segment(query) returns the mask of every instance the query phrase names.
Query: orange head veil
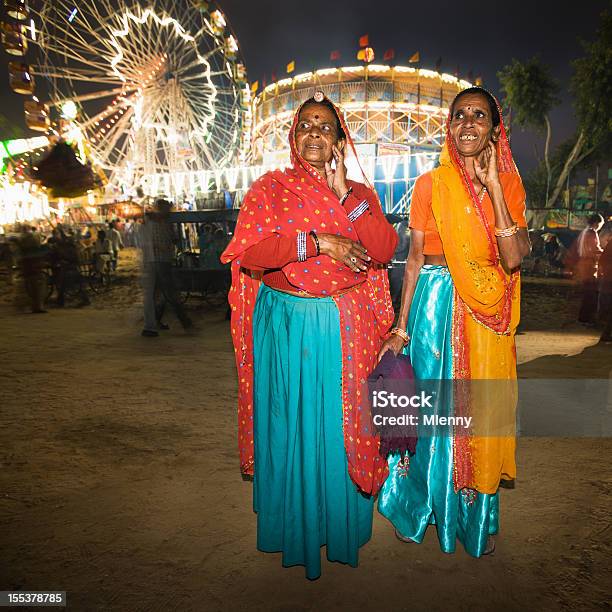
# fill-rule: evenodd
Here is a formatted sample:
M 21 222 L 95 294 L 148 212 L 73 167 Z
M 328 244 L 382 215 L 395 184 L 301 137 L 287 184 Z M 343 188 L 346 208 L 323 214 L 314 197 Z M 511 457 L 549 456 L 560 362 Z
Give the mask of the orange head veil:
M 440 156 L 440 166 L 433 173 L 432 211 L 443 243 L 446 259 L 458 293 L 474 318 L 497 333 L 510 333 L 518 321 L 513 321 L 511 304 L 513 291 L 518 272 L 507 274 L 500 262 L 495 235 L 488 223 L 480 201 L 450 132 L 451 113 L 449 112 L 446 133 L 446 141 Z M 481 88 L 473 88 L 468 91 L 480 91 L 494 101 L 500 118 L 500 134 L 496 144 L 498 169 L 500 173 L 519 173 L 513 160 L 499 104 L 492 94 Z
M 458 381 L 509 381 L 503 385 L 466 386 L 462 383 L 454 390 L 455 415 L 470 415 L 478 426 L 478 432 L 475 436 L 457 435 L 454 440 L 453 451 L 454 462 L 453 475 L 455 490 L 467 488 L 490 494 L 496 493 L 500 479 L 513 479 L 516 473 L 514 454 L 515 440 L 513 435 L 493 435 L 499 423 L 513 425 L 515 417 L 516 397 L 516 355 L 514 345 L 514 332 L 519 321 L 520 275 L 518 269 L 508 273 L 501 264 L 495 236 L 450 132 L 451 113 L 449 113 L 446 142 L 440 157 L 440 166 L 432 172 L 432 208 L 455 289 L 452 320 L 453 378 Z M 512 157 L 499 103 L 485 90 L 473 88 L 494 100 L 500 119 L 500 132 L 496 148 L 499 173 L 519 173 Z

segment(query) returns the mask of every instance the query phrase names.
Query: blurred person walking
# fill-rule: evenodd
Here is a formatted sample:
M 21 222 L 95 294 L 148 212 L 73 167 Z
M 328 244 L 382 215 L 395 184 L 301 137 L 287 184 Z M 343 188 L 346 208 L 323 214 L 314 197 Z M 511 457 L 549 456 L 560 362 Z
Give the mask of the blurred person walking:
M 110 239 L 107 236 L 105 230 L 99 230 L 94 245 L 94 255 L 95 267 L 98 274 L 103 275 L 107 265 L 112 259 L 112 247 Z
M 577 237 L 576 250 L 577 259 L 576 268 L 576 278 L 580 284 L 582 298 L 578 318 L 579 322 L 592 325 L 596 323 L 598 296 L 598 289 L 597 272 L 598 260 L 603 250 L 600 244 L 598 233 L 604 224 L 604 218 L 596 212 L 588 218 L 588 224 Z
M 30 300 L 31 310 L 32 313 L 43 313 L 47 312 L 44 308 L 45 289 L 44 276 L 44 269 L 47 264 L 47 248 L 43 246 L 40 234 L 36 231 L 34 227 L 26 224 L 22 228 L 22 232 L 18 242 L 19 247 L 21 271 L 24 282 L 25 291 Z
M 112 220 L 109 224 L 108 238 L 110 242 L 111 248 L 111 265 L 114 272 L 117 268 L 117 264 L 120 249 L 124 248 L 123 240 L 120 232 L 117 227 L 117 222 Z
M 612 240 L 608 240 L 606 245 L 599 259 L 599 310 L 600 320 L 604 326 L 600 340 L 602 342 L 608 343 L 612 342 Z
M 159 199 L 155 202 L 153 211 L 145 215 L 145 220 L 140 233 L 143 263 L 144 321 L 143 337 L 158 337 L 158 329 L 167 330 L 168 326 L 162 323 L 162 315 L 168 302 L 186 331 L 194 328 L 193 323 L 180 302 L 172 274 L 172 263 L 174 259 L 176 238 L 168 218 L 173 204 L 165 200 Z M 162 299 L 156 305 L 156 293 Z
M 52 257 L 54 276 L 57 289 L 57 306 L 64 307 L 67 291 L 76 285 L 80 300 L 80 306 L 90 305 L 90 300 L 84 285 L 84 281 L 79 268 L 80 261 L 79 252 L 79 245 L 74 237 L 69 235 L 59 226 L 54 232 L 52 252 Z

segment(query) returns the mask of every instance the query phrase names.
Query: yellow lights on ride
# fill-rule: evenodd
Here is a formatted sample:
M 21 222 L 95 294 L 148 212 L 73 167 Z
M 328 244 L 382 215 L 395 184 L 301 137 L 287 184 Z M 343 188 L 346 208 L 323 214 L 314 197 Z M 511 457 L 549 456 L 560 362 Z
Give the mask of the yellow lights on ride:
M 45 218 L 50 215 L 50 211 L 48 199 L 45 193 L 38 190 L 36 186 L 27 181 L 16 183 L 11 183 L 6 175 L 0 178 L 0 192 L 2 196 L 0 199 L 0 225 L 5 225 Z
M 50 125 L 49 110 L 46 105 L 35 100 L 29 100 L 24 102 L 24 106 L 25 122 L 28 128 L 37 131 L 44 131 L 48 130 Z
M 373 65 L 373 64 L 368 66 L 368 72 L 373 73 L 385 73 L 391 71 L 391 67 L 387 65 Z
M 234 64 L 234 78 L 238 83 L 242 83 L 246 82 L 247 78 L 247 74 L 245 65 L 241 63 Z
M 4 49 L 9 55 L 20 56 L 20 57 L 24 56 L 28 48 L 28 44 L 25 27 L 20 24 L 3 22 L 1 28 L 1 39 Z
M 238 43 L 233 35 L 229 35 L 225 40 L 225 52 L 226 56 L 230 59 L 235 59 L 238 54 Z
M 9 84 L 13 92 L 24 95 L 29 95 L 34 93 L 35 86 L 34 79 L 31 73 L 29 65 L 24 63 L 10 61 L 8 64 L 9 76 Z
M 61 113 L 63 118 L 71 121 L 75 119 L 78 114 L 78 110 L 77 106 L 74 101 L 68 100 L 61 105 Z
M 225 18 L 222 12 L 216 9 L 211 15 L 211 26 L 213 31 L 215 35 L 220 36 L 224 33 L 227 23 Z
M 210 3 L 206 0 L 194 0 L 193 2 L 193 6 L 202 13 L 206 13 L 209 11 L 210 7 Z
M 6 13 L 11 17 L 19 21 L 27 20 L 29 14 L 27 7 L 26 0 L 4 0 L 4 5 Z

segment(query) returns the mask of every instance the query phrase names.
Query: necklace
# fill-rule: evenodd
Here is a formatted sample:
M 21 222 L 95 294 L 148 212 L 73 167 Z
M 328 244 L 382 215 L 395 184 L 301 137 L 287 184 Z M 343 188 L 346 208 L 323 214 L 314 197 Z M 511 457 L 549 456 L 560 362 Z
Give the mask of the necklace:
M 480 202 L 481 204 L 487 191 L 486 185 L 485 187 L 484 185 L 478 197 L 479 204 Z

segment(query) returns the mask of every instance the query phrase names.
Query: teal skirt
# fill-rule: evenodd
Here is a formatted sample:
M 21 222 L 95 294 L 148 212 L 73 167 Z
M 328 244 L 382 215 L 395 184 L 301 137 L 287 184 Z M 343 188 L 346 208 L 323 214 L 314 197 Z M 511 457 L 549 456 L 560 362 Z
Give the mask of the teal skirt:
M 371 538 L 373 501 L 359 493 L 349 476 L 342 429 L 342 359 L 339 312 L 332 298 L 302 298 L 277 291 L 263 285 L 258 295 L 253 318 L 254 342 L 254 509 L 257 514 L 257 548 L 265 552 L 282 552 L 283 566 L 304 565 L 307 578 L 314 579 L 321 574 L 321 547 L 326 546 L 327 559 L 357 566 L 359 548 Z
M 452 437 L 447 435 L 418 438 L 415 456 L 410 458 L 407 471 L 403 466 L 399 454 L 389 457 L 389 476 L 380 492 L 378 509 L 394 526 L 399 533 L 419 543 L 423 540 L 428 525 L 435 524 L 441 549 L 448 554 L 454 552 L 457 538 L 468 553 L 475 557 L 481 556 L 486 547 L 488 536 L 497 533 L 499 520 L 499 494 L 481 494 L 471 490 L 454 491 Z M 453 366 L 451 344 L 451 335 L 454 286 L 448 268 L 444 266 L 424 265 L 418 278 L 410 310 L 407 331 L 411 338 L 408 350 L 417 380 L 452 379 Z

